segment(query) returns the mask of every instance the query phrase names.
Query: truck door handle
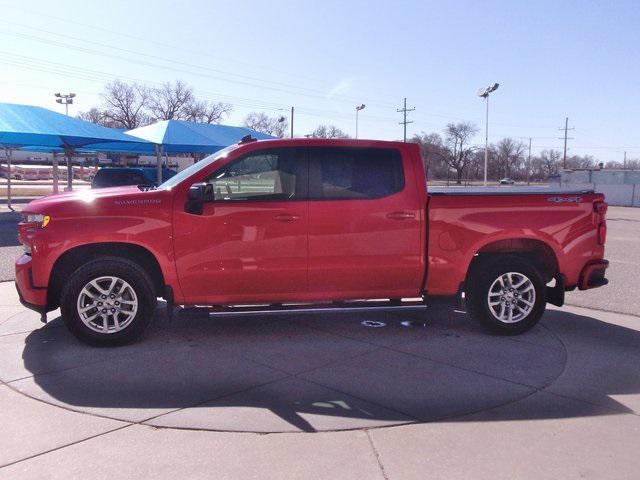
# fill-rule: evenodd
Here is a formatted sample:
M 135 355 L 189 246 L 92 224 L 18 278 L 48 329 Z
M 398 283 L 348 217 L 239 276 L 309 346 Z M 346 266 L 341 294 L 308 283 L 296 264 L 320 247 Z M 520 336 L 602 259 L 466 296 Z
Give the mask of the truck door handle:
M 396 211 L 398 212 L 393 212 L 386 215 L 387 218 L 395 220 L 402 220 L 413 219 L 415 218 L 415 214 L 410 212 Z
M 301 218 L 300 216 L 291 214 L 279 214 L 274 217 L 275 220 L 282 222 L 290 222 L 298 220 Z

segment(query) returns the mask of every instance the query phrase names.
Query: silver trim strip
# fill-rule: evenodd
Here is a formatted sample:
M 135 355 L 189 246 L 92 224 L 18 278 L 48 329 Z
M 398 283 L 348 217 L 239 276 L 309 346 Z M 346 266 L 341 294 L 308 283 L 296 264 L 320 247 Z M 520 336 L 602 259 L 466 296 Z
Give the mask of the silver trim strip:
M 314 307 L 282 309 L 284 308 L 255 310 L 225 310 L 209 311 L 208 316 L 240 316 L 263 315 L 280 315 L 298 313 L 338 313 L 350 311 L 362 311 L 369 312 L 374 311 L 378 312 L 389 311 L 417 311 L 427 309 L 427 305 L 422 304 L 420 305 L 401 305 L 395 306 L 391 305 L 377 306 L 362 306 L 340 307 Z

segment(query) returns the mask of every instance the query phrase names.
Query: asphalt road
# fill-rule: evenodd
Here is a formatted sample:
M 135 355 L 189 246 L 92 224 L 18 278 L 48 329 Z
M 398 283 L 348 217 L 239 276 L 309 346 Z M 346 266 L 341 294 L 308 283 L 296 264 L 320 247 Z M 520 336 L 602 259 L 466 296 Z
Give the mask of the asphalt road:
M 640 315 L 640 295 L 638 295 L 638 274 L 640 270 L 640 208 L 610 207 L 608 215 L 608 234 L 606 252 L 606 257 L 611 263 L 607 275 L 610 281 L 607 287 L 586 291 L 576 291 L 567 293 L 566 302 L 572 305 L 614 312 Z M 16 225 L 19 219 L 19 213 L 10 211 L 4 206 L 0 206 L 0 281 L 13 280 L 13 263 L 22 251 L 16 237 Z
M 14 277 L 14 270 L 13 265 L 16 258 L 22 253 L 22 248 L 18 242 L 16 231 L 16 226 L 19 220 L 20 216 L 19 212 L 12 212 L 4 206 L 0 206 L 0 281 L 12 280 Z

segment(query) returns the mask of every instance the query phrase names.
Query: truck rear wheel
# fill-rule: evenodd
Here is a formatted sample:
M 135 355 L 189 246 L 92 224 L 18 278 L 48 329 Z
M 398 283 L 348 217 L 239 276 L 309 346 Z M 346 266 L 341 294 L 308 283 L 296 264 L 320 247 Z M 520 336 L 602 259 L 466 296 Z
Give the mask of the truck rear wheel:
M 469 287 L 466 292 L 468 309 L 472 316 L 493 331 L 500 334 L 512 335 L 522 333 L 533 327 L 540 319 L 546 307 L 546 287 L 541 275 L 535 267 L 525 260 L 514 255 L 495 256 L 489 261 L 482 261 L 475 268 L 468 282 Z
M 90 262 L 77 269 L 70 277 L 62 293 L 61 304 L 62 317 L 69 330 L 81 341 L 96 346 L 114 346 L 132 342 L 138 338 L 151 321 L 155 309 L 156 301 L 152 281 L 144 270 L 132 261 L 117 257 L 101 257 Z

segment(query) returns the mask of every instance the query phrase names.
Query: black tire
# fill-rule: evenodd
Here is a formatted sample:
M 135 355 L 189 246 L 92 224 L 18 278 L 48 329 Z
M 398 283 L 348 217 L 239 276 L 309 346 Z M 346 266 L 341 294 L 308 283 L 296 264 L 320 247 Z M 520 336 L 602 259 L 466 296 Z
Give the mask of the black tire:
M 152 281 L 144 269 L 132 261 L 122 258 L 104 256 L 90 261 L 73 272 L 63 288 L 60 304 L 63 319 L 67 327 L 79 340 L 94 346 L 117 346 L 132 342 L 138 339 L 149 324 L 153 317 L 157 301 Z M 91 281 L 101 277 L 116 277 L 127 283 L 135 293 L 137 304 L 137 310 L 128 323 L 122 330 L 110 332 L 98 332 L 87 326 L 81 318 L 77 306 L 79 297 L 84 287 Z M 115 324 L 111 315 L 111 326 Z
M 467 308 L 472 317 L 480 322 L 493 332 L 504 335 L 514 335 L 522 333 L 530 329 L 537 324 L 546 308 L 546 286 L 541 274 L 533 265 L 524 258 L 513 255 L 498 255 L 486 260 L 480 260 L 473 270 L 467 282 L 466 296 Z M 507 293 L 503 296 L 493 297 L 494 301 L 501 302 L 494 307 L 495 316 L 488 300 L 489 290 L 494 286 L 493 292 L 500 291 L 500 284 L 493 285 L 501 277 L 507 285 L 507 276 L 511 271 L 527 278 L 533 287 L 535 295 L 532 309 L 523 318 L 508 324 L 496 317 L 502 312 L 501 307 L 505 306 L 507 316 L 510 308 L 519 315 L 524 314 L 520 308 L 527 309 L 522 293 L 515 292 Z M 528 288 L 529 284 L 525 283 L 521 289 Z M 530 293 L 524 293 L 531 300 Z M 516 306 L 512 306 L 514 302 L 518 302 Z M 512 297 L 519 294 L 519 298 Z

